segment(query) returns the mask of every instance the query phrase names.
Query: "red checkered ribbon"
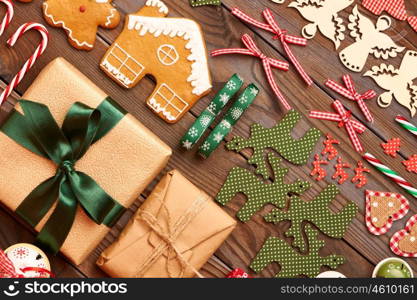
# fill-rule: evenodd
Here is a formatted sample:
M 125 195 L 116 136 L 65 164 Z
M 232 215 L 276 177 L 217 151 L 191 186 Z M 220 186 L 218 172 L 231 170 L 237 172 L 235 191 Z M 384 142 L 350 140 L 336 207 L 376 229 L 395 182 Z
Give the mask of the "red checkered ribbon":
M 354 146 L 355 150 L 360 153 L 364 151 L 363 147 L 356 133 L 362 134 L 367 128 L 361 123 L 355 120 L 351 119 L 351 111 L 346 111 L 342 104 L 339 100 L 335 100 L 332 105 L 334 109 L 335 109 L 337 113 L 333 113 L 317 111 L 310 111 L 309 117 L 317 119 L 339 122 L 339 127 L 345 127 L 351 141 Z
M 268 24 L 263 23 L 254 19 L 247 15 L 238 8 L 232 8 L 232 14 L 244 21 L 254 26 L 270 32 L 275 34 L 274 39 L 279 39 L 289 59 L 295 67 L 307 85 L 311 85 L 313 82 L 312 80 L 303 68 L 291 50 L 288 44 L 300 45 L 301 46 L 306 46 L 307 40 L 304 38 L 288 34 L 286 30 L 280 28 L 270 9 L 264 10 L 262 14 Z
M 377 96 L 376 92 L 370 89 L 363 94 L 359 94 L 356 90 L 351 75 L 343 75 L 343 79 L 345 86 L 345 88 L 333 80 L 329 79 L 325 82 L 325 85 L 333 90 L 339 94 L 353 101 L 357 102 L 361 110 L 369 122 L 373 122 L 373 118 L 365 102 L 365 101 L 373 98 Z
M 4 251 L 0 249 L 0 278 L 26 278 L 25 276 L 17 272 L 15 267 L 13 263 Z M 37 272 L 41 275 L 37 278 L 43 278 L 48 277 L 44 275 L 48 275 L 53 278 L 53 274 L 48 270 L 42 268 L 34 267 L 26 267 L 19 270 L 24 273 L 34 271 L 32 272 Z
M 411 27 L 417 32 L 417 17 L 408 15 L 404 0 L 363 0 L 362 5 L 367 9 L 376 15 L 381 15 L 385 11 L 393 17 L 399 20 L 403 21 L 407 20 Z
M 267 76 L 268 81 L 275 94 L 280 101 L 287 110 L 291 110 L 291 107 L 285 98 L 280 91 L 273 77 L 272 70 L 272 66 L 281 70 L 288 71 L 289 65 L 284 61 L 268 57 L 260 51 L 254 41 L 249 35 L 246 34 L 242 36 L 242 40 L 244 44 L 247 48 L 231 48 L 215 50 L 210 53 L 213 57 L 226 54 L 239 54 L 248 55 L 260 58 L 262 61 L 265 72 Z

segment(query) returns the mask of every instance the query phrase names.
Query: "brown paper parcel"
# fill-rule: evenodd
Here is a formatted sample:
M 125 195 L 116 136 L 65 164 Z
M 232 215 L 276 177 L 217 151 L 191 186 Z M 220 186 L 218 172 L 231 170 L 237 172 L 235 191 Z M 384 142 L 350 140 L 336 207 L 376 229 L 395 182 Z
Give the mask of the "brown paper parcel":
M 196 275 L 194 270 L 200 269 L 234 229 L 236 225 L 235 220 L 217 206 L 209 196 L 195 186 L 176 170 L 170 172 L 161 180 L 121 234 L 118 240 L 102 253 L 97 263 L 106 273 L 113 277 L 192 277 Z M 143 219 L 147 216 L 155 216 L 157 229 L 170 236 L 171 245 L 151 228 Z M 164 250 L 161 255 L 154 255 L 160 249 Z M 180 263 L 182 259 L 186 260 L 184 264 Z M 180 253 L 180 257 L 175 253 Z
M 123 206 L 128 207 L 133 203 L 145 188 L 162 170 L 167 163 L 172 152 L 170 148 L 131 115 L 127 114 L 108 134 L 91 146 L 85 155 L 76 163 L 76 169 L 90 175 L 103 189 Z M 56 121 L 61 125 L 67 112 L 74 102 L 79 101 L 91 107 L 96 107 L 108 96 L 73 66 L 62 58 L 57 58 L 45 67 L 23 96 L 24 99 L 40 102 L 48 106 Z M 41 157 L 27 150 L 0 132 L 0 147 L 5 155 L 0 155 L 0 201 L 12 210 L 16 209 L 29 193 L 42 182 L 55 174 L 57 167 L 49 160 Z M 80 264 L 99 243 L 110 229 L 104 225 L 98 225 L 87 216 L 83 210 L 79 208 L 72 228 L 61 250 L 74 264 Z M 35 229 L 39 231 L 49 217 L 54 206 Z

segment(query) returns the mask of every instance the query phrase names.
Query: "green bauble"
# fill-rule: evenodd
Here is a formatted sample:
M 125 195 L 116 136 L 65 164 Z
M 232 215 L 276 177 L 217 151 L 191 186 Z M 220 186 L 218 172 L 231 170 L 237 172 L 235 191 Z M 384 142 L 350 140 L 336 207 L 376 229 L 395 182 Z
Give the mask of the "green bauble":
M 394 260 L 390 260 L 381 265 L 376 275 L 377 278 L 412 278 L 411 272 L 408 267 L 408 266 L 403 263 L 400 261 Z

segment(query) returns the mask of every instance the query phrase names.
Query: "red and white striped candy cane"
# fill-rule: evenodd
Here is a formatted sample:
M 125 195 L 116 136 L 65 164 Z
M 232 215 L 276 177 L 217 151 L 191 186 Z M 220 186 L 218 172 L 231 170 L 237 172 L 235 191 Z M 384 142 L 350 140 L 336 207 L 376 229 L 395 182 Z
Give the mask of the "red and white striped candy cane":
M 12 1 L 8 0 L 0 0 L 1 3 L 4 3 L 7 7 L 7 11 L 5 16 L 2 21 L 0 25 L 0 36 L 2 35 L 9 25 L 14 15 L 14 9 Z
M 0 96 L 0 105 L 5 101 L 12 92 L 15 87 L 20 83 L 28 71 L 32 68 L 38 57 L 42 55 L 46 48 L 48 43 L 49 38 L 49 34 L 47 29 L 42 25 L 38 23 L 29 22 L 24 24 L 20 27 L 18 29 L 7 42 L 9 46 L 13 47 L 19 38 L 26 32 L 30 30 L 36 30 L 40 33 L 42 37 L 42 41 L 36 49 L 32 56 L 27 60 L 20 71 L 16 75 Z

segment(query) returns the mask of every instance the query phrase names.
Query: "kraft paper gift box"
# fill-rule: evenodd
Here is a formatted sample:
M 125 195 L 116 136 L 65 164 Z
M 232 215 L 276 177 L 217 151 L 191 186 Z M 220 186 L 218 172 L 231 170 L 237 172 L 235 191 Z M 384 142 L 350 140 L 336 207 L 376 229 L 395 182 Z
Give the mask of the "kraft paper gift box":
M 198 271 L 207 261 L 235 228 L 236 222 L 213 201 L 207 194 L 196 187 L 176 170 L 170 172 L 161 180 L 147 199 L 132 218 L 116 242 L 104 251 L 97 262 L 98 266 L 112 277 L 143 277 L 147 278 L 192 277 L 199 275 Z
M 126 208 L 131 205 L 150 182 L 160 173 L 167 163 L 172 153 L 171 149 L 130 114 L 126 114 L 113 129 L 91 146 L 83 157 L 76 162 L 75 169 L 89 175 L 103 190 L 120 204 Z M 22 98 L 47 105 L 59 126 L 63 123 L 64 118 L 72 105 L 78 101 L 92 108 L 96 108 L 107 96 L 103 91 L 63 58 L 57 58 L 44 68 Z M 58 167 L 50 160 L 33 153 L 20 145 L 0 131 L 0 148 L 3 154 L 0 158 L 0 201 L 14 212 L 32 190 L 47 179 L 55 175 Z M 75 264 L 79 264 L 93 251 L 108 232 L 109 228 L 103 224 L 99 225 L 91 219 L 78 204 L 74 222 L 68 235 L 60 250 L 65 255 Z M 52 207 L 35 229 L 40 231 L 54 209 Z M 19 103 L 15 109 L 22 113 L 22 108 Z

